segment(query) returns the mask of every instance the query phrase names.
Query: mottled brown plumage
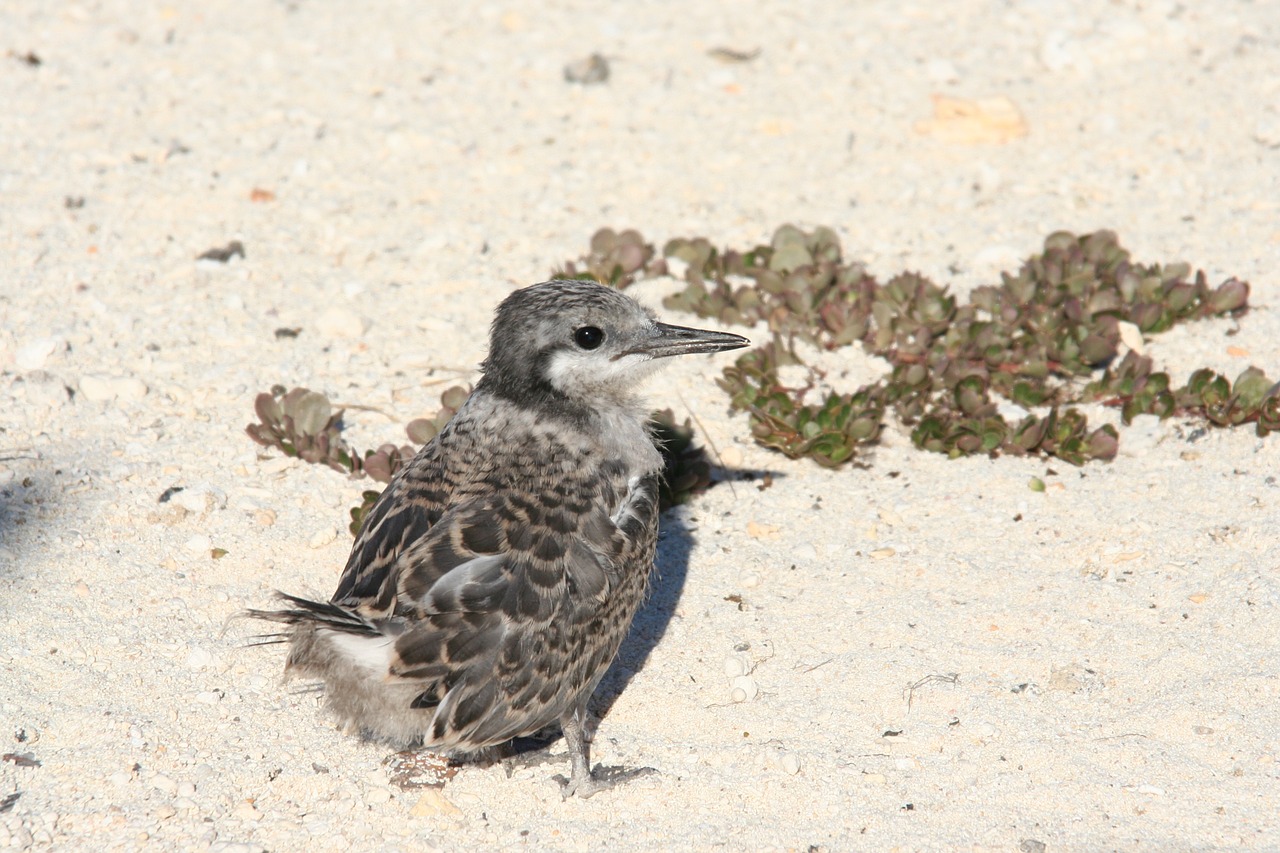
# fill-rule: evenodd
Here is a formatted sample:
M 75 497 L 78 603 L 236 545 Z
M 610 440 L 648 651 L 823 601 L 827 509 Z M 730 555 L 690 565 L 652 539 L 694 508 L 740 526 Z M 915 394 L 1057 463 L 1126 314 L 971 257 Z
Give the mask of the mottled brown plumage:
M 251 614 L 288 625 L 289 671 L 322 679 L 329 704 L 346 724 L 401 746 L 420 743 L 444 752 L 466 752 L 495 745 L 560 722 L 573 766 L 564 793 L 588 797 L 603 785 L 590 771 L 583 725 L 587 702 L 607 669 L 643 600 L 654 557 L 661 462 L 632 389 L 663 356 L 731 349 L 748 344 L 744 337 L 663 325 L 631 298 L 592 282 L 553 281 L 516 291 L 497 310 L 483 377 L 456 416 L 393 480 L 370 512 L 330 603 L 282 595 L 288 609 Z

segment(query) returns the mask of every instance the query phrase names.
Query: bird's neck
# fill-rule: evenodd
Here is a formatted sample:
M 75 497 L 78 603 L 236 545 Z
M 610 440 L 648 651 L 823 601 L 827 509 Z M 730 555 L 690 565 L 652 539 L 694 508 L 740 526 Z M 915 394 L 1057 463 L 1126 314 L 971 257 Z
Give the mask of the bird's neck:
M 592 405 L 578 402 L 547 385 L 543 388 L 532 386 L 515 390 L 482 378 L 476 387 L 473 397 L 488 398 L 502 405 L 515 407 L 528 417 L 521 420 L 541 430 L 549 428 L 567 439 L 574 435 L 578 441 L 595 446 L 605 458 L 622 460 L 631 476 L 646 476 L 662 469 L 662 458 L 653 441 L 642 399 L 636 394 L 611 394 L 592 401 Z

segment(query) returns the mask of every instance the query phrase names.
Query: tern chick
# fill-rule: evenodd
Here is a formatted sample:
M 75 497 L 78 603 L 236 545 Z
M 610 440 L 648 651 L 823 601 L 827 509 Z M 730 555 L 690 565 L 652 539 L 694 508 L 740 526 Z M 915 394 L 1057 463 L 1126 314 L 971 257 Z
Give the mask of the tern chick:
M 249 613 L 291 627 L 275 637 L 290 644 L 287 672 L 321 679 L 328 704 L 347 726 L 401 747 L 421 745 L 449 754 L 479 751 L 559 723 L 567 742 L 572 776 L 561 782 L 564 795 L 589 796 L 612 783 L 590 767 L 584 727 L 587 703 L 613 659 L 643 599 L 654 560 L 662 463 L 634 388 L 669 356 L 730 350 L 749 345 L 743 336 L 663 324 L 630 297 L 593 282 L 554 280 L 515 291 L 498 306 L 482 377 L 457 415 L 392 480 L 366 518 L 335 593 L 327 603 L 281 594 L 286 609 Z

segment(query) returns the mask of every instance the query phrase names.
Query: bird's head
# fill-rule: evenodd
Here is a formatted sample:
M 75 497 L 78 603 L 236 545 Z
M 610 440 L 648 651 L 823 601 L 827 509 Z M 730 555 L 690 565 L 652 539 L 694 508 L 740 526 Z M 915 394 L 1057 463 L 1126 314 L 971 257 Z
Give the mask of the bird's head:
M 749 341 L 739 335 L 674 326 L 657 321 L 652 312 L 621 292 L 590 281 L 554 280 L 517 290 L 499 305 L 492 326 L 489 354 L 483 365 L 486 381 L 496 392 L 516 401 L 591 409 L 609 400 L 628 401 L 633 388 L 670 356 L 731 350 L 749 345 Z

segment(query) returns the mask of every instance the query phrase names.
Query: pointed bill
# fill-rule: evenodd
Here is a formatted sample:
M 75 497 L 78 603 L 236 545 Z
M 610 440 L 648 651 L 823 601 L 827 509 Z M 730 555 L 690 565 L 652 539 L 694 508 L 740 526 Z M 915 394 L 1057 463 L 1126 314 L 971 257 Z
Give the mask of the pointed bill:
M 619 355 L 643 354 L 653 358 L 660 358 L 688 354 L 717 352 L 731 350 L 749 346 L 751 342 L 746 338 L 736 334 L 677 326 L 659 322 L 654 324 L 655 335 Z

